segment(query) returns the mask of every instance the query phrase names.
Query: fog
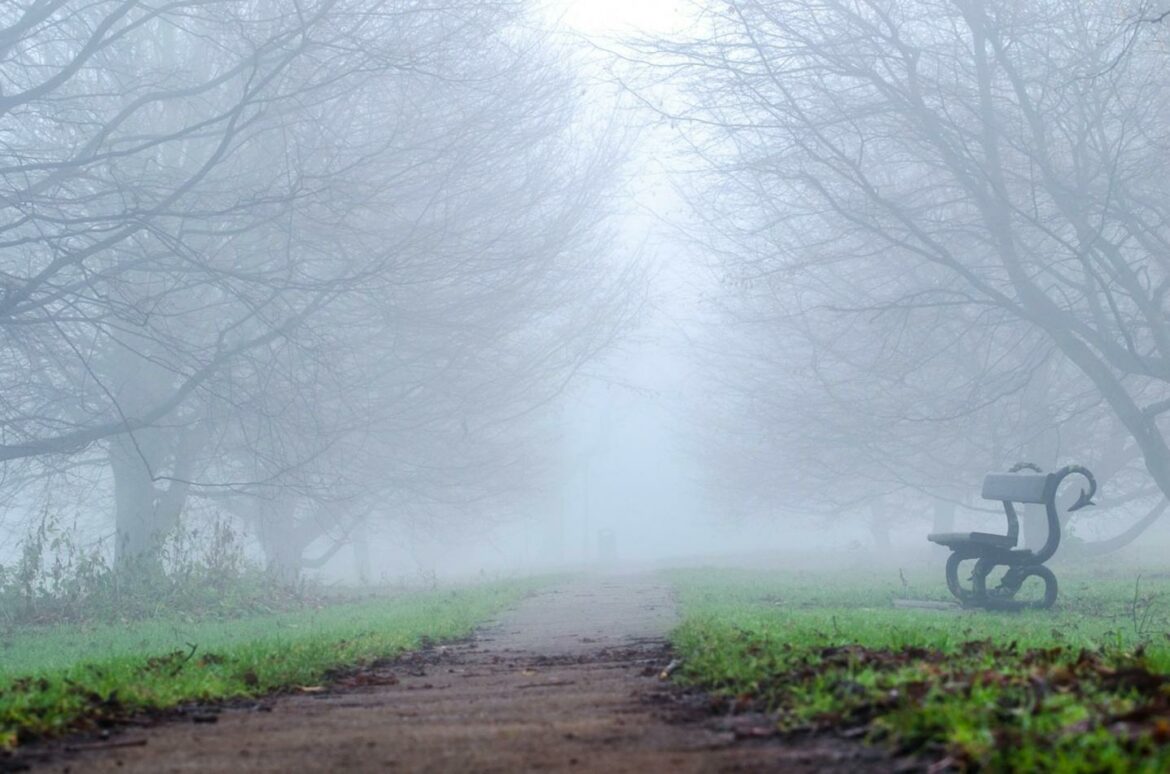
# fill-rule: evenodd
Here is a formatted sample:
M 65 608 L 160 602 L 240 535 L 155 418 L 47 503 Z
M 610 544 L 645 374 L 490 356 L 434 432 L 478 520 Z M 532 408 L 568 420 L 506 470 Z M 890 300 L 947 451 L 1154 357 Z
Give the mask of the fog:
M 109 572 L 169 573 L 189 558 L 230 554 L 288 584 L 411 584 L 564 571 L 701 564 L 896 567 L 946 558 L 927 533 L 1005 529 L 999 505 L 979 497 L 983 477 L 1029 461 L 1046 473 L 1074 463 L 1091 469 L 1099 488 L 1094 507 L 1069 513 L 1078 487 L 1061 489 L 1063 552 L 1087 561 L 1161 563 L 1169 543 L 1170 328 L 1166 308 L 1170 279 L 1170 52 L 1163 4 L 1147 2 L 683 2 L 317 2 L 66 3 L 20 0 L 0 6 L 0 565 L 9 577 L 96 565 Z M 1021 547 L 1044 544 L 1044 514 L 1024 509 Z

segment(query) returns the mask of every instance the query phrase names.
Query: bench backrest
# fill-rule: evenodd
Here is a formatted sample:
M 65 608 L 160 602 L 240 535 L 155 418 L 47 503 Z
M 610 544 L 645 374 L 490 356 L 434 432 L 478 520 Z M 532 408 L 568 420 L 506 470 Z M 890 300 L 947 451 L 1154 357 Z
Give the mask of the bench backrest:
M 1050 475 L 1044 474 L 1008 473 L 1004 474 L 990 474 L 983 480 L 982 497 L 986 499 L 1024 503 L 1046 503 L 1049 496 L 1048 488 Z

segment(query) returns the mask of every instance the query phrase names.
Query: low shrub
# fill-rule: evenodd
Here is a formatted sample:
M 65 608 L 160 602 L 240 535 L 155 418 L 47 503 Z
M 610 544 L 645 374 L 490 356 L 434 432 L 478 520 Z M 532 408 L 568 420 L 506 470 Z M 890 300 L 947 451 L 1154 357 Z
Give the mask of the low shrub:
M 32 625 L 145 619 L 162 614 L 200 617 L 235 616 L 295 608 L 319 600 L 320 591 L 302 582 L 290 588 L 246 557 L 242 535 L 230 521 L 218 516 L 205 525 L 184 527 L 175 531 L 163 545 L 158 560 L 114 568 L 110 563 L 106 547 L 100 542 L 87 545 L 78 540 L 76 524 L 65 524 L 58 516 L 46 513 L 20 543 L 19 558 L 10 566 L 0 565 L 0 626 Z

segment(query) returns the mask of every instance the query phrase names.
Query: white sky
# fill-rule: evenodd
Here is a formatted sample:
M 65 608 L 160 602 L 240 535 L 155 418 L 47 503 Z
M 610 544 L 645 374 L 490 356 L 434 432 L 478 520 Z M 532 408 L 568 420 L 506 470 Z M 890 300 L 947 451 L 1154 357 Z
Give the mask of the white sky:
M 656 33 L 667 32 L 679 26 L 685 0 L 548 0 L 549 13 L 561 18 L 566 25 L 586 35 L 615 35 L 635 33 Z

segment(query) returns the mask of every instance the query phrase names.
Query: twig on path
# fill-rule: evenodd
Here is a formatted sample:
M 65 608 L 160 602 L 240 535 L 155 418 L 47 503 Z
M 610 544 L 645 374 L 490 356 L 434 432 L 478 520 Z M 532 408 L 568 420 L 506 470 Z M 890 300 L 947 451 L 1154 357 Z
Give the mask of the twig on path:
M 107 742 L 87 743 L 68 745 L 64 746 L 67 752 L 80 752 L 146 746 L 149 741 L 143 737 L 142 739 L 122 740 Z
M 518 686 L 517 688 L 521 690 L 524 689 L 546 687 L 556 687 L 576 684 L 574 680 L 560 680 L 556 681 L 552 681 L 536 683 L 531 683 Z

